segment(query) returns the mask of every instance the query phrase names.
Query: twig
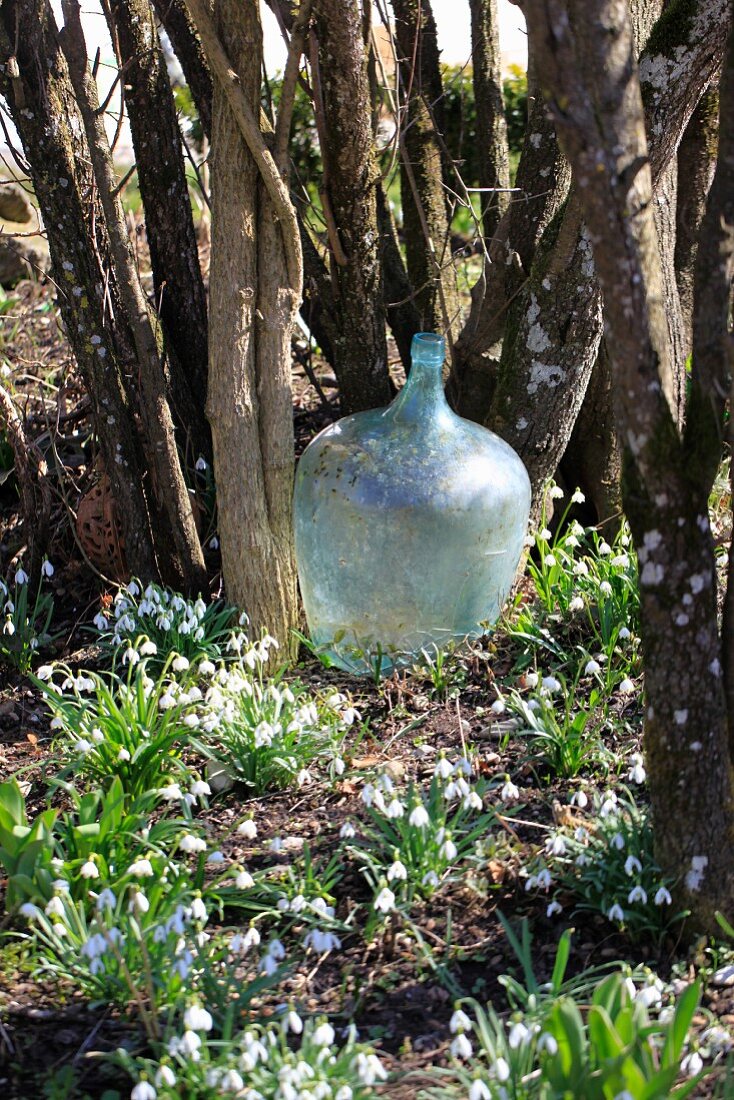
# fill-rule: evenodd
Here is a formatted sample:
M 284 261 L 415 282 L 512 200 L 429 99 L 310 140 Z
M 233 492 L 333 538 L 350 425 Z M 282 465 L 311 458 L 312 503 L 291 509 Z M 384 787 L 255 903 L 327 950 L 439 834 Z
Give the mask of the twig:
M 295 95 L 299 72 L 300 60 L 305 48 L 306 35 L 311 13 L 311 0 L 302 0 L 292 28 L 286 64 L 281 87 L 281 96 L 275 129 L 274 150 L 274 159 L 283 177 L 287 178 L 288 166 L 288 143 L 295 100 Z

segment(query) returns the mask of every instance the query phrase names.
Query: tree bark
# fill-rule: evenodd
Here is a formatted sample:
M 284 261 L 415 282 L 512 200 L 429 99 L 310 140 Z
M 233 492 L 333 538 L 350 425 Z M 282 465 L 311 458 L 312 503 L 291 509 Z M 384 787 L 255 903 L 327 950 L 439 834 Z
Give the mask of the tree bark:
M 126 560 L 131 570 L 142 578 L 158 575 L 145 490 L 148 479 L 134 425 L 133 411 L 126 391 L 125 378 L 135 373 L 114 277 L 109 267 L 109 243 L 95 191 L 88 150 L 65 58 L 60 48 L 57 27 L 47 0 L 13 0 L 4 4 L 0 15 L 0 44 L 3 66 L 0 76 L 0 88 L 12 114 L 29 163 L 35 191 L 47 231 L 54 276 L 64 327 L 93 406 L 95 426 L 122 525 Z M 13 59 L 20 75 L 12 77 Z M 24 35 L 16 36 L 18 26 L 24 27 Z
M 379 173 L 374 159 L 367 60 L 363 34 L 361 5 L 355 0 L 316 0 L 313 6 L 318 42 L 318 64 L 329 77 L 315 88 L 315 94 L 324 98 L 317 106 L 317 119 L 322 114 L 323 126 L 319 126 L 324 168 L 324 193 L 336 239 L 331 241 L 331 273 L 336 322 L 332 338 L 334 363 L 345 413 L 387 404 L 391 394 L 387 365 L 382 267 L 376 196 Z
M 510 196 L 507 190 L 510 185 L 509 151 L 503 101 L 497 0 L 470 0 L 472 48 L 472 73 L 476 115 L 476 133 L 478 145 L 479 187 L 497 191 L 481 195 L 482 224 L 485 237 L 493 237 L 503 213 L 508 207 Z
M 159 550 L 163 558 L 162 567 L 171 576 L 176 572 L 186 592 L 207 591 L 207 575 L 187 487 L 184 480 L 176 445 L 170 407 L 167 398 L 163 367 L 149 311 L 135 267 L 119 198 L 116 193 L 113 167 L 102 116 L 99 112 L 96 87 L 89 69 L 78 0 L 62 0 L 65 22 L 63 44 L 87 139 L 95 178 L 110 240 L 110 252 L 138 363 L 141 398 L 139 409 L 143 431 L 142 440 L 152 477 L 152 489 L 156 502 L 168 521 L 165 529 L 154 532 Z
M 212 122 L 212 84 L 210 71 L 198 36 L 186 8 L 185 0 L 153 0 L 156 12 L 167 33 L 180 64 L 196 105 L 204 134 L 211 142 Z
M 155 305 L 160 315 L 165 343 L 170 352 L 171 403 L 177 414 L 177 423 L 183 451 L 188 449 L 192 467 L 199 455 L 211 459 L 211 440 L 204 413 L 207 384 L 207 307 L 181 147 L 181 137 L 168 75 L 149 0 L 110 0 L 108 10 L 119 41 L 121 63 L 125 66 L 125 102 L 129 116 L 155 290 Z
M 262 33 L 257 6 L 233 0 L 217 0 L 212 22 L 206 4 L 188 4 L 200 29 L 214 77 L 212 156 L 212 254 L 210 280 L 210 361 L 207 412 L 212 428 L 224 580 L 229 598 L 247 610 L 254 631 L 268 631 L 288 655 L 295 651 L 292 629 L 297 623 L 296 577 L 291 528 L 291 504 L 294 456 L 290 378 L 290 338 L 301 289 L 301 254 L 295 215 L 280 175 L 275 180 L 258 124 L 262 51 Z
M 403 89 L 403 116 L 400 140 L 401 164 L 401 195 L 407 267 L 422 327 L 426 330 L 445 333 L 451 340 L 458 330 L 459 306 L 452 253 L 447 194 L 443 186 L 445 165 L 437 129 L 441 131 L 443 89 L 439 65 L 436 26 L 429 0 L 394 0 L 395 28 L 400 76 Z
M 682 316 L 684 358 L 688 360 L 692 347 L 693 301 L 694 275 L 699 233 L 716 164 L 719 111 L 717 81 L 704 94 L 690 120 L 679 146 L 677 155 L 678 181 L 674 262 Z
M 647 705 L 644 736 L 658 857 L 664 872 L 678 881 L 677 898 L 691 909 L 695 926 L 712 933 L 716 910 L 730 911 L 734 900 L 734 780 L 730 759 L 716 611 L 715 564 L 706 503 L 715 468 L 700 461 L 716 446 L 716 413 L 680 439 L 660 260 L 653 217 L 653 189 L 631 25 L 625 0 L 569 0 L 529 0 L 526 10 L 540 76 L 551 100 L 559 134 L 577 179 L 585 181 L 579 195 L 594 245 L 598 277 L 603 288 L 609 352 L 614 371 L 615 405 L 624 461 L 623 494 L 640 561 L 641 613 Z M 698 283 L 718 305 L 716 335 L 708 346 L 729 336 L 719 308 L 726 275 L 731 279 L 731 253 L 725 260 L 706 249 L 712 259 L 711 279 Z M 731 14 L 729 3 L 694 11 L 688 30 L 694 41 L 712 17 L 728 32 Z M 665 159 L 651 147 L 650 162 L 662 171 Z M 707 392 L 705 355 L 700 391 Z

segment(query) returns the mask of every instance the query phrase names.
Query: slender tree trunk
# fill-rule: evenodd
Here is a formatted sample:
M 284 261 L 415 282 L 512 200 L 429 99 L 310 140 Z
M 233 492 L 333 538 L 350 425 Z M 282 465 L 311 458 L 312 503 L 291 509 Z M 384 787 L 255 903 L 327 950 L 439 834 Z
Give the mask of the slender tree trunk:
M 192 466 L 199 454 L 210 460 L 211 440 L 203 410 L 206 399 L 207 357 L 207 307 L 181 147 L 181 137 L 168 75 L 149 0 L 110 0 L 109 10 L 125 68 L 125 101 L 130 121 L 153 276 L 156 306 L 163 326 L 164 341 L 170 353 L 171 398 L 182 443 L 190 440 L 189 452 Z
M 441 129 L 443 89 L 439 65 L 436 26 L 429 0 L 394 0 L 395 34 L 404 102 L 404 117 L 401 123 L 401 194 L 404 236 L 408 273 L 415 292 L 415 302 L 423 329 L 451 334 L 458 332 L 459 310 L 455 269 L 453 265 L 447 195 L 443 185 L 445 165 L 437 129 Z
M 679 146 L 677 158 L 678 180 L 674 263 L 682 315 L 684 359 L 688 359 L 692 346 L 693 287 L 698 237 L 715 168 L 718 140 L 718 81 L 706 91 L 693 114 Z
M 313 6 L 318 40 L 318 63 L 328 78 L 319 82 L 314 94 L 321 100 L 316 109 L 322 118 L 320 134 L 324 167 L 324 194 L 333 237 L 330 242 L 336 323 L 332 338 L 334 361 L 344 410 L 348 412 L 387 404 L 391 394 L 387 365 L 382 265 L 376 194 L 379 177 L 373 150 L 370 99 L 361 5 L 355 0 L 316 0 Z
M 224 578 L 228 596 L 248 612 L 254 632 L 269 631 L 288 655 L 295 651 L 292 629 L 297 623 L 296 577 L 291 525 L 291 505 L 294 457 L 290 379 L 290 338 L 301 289 L 301 256 L 295 216 L 282 180 L 269 156 L 259 124 L 262 33 L 257 5 L 233 0 L 217 0 L 212 21 L 205 3 L 188 5 L 200 30 L 214 76 L 212 155 L 212 255 L 210 281 L 210 352 L 208 414 L 212 429 Z
M 413 336 L 421 330 L 421 318 L 414 301 L 412 287 L 400 251 L 395 225 L 381 181 L 377 189 L 377 215 L 382 244 L 382 259 L 387 319 L 398 349 L 406 374 L 410 369 L 410 351 Z
M 198 111 L 203 131 L 208 140 L 211 140 L 212 124 L 212 83 L 209 68 L 198 35 L 186 8 L 185 0 L 153 0 L 156 12 L 170 40 L 183 71 Z
M 503 102 L 497 0 L 470 0 L 472 48 L 472 72 L 477 121 L 476 127 L 479 167 L 479 187 L 498 191 L 481 195 L 482 223 L 485 237 L 494 236 L 501 217 L 509 203 L 510 172 L 506 122 Z
M 131 570 L 141 577 L 155 577 L 158 573 L 144 488 L 147 482 L 145 467 L 134 426 L 133 410 L 126 391 L 125 376 L 134 372 L 114 275 L 109 266 L 109 243 L 95 191 L 84 131 L 50 5 L 44 0 L 17 0 L 5 3 L 0 14 L 0 45 L 3 63 L 0 86 L 26 151 L 36 194 L 47 231 L 59 304 L 68 338 L 93 405 L 95 425 L 122 526 L 126 560 Z
M 616 414 L 623 451 L 623 494 L 639 557 L 647 709 L 644 735 L 658 856 L 664 871 L 677 880 L 678 900 L 691 908 L 695 925 L 711 933 L 717 908 L 730 913 L 734 900 L 734 780 L 730 758 L 716 608 L 715 562 L 707 512 L 708 493 L 715 472 L 723 401 L 716 395 L 726 368 L 724 345 L 731 341 L 727 328 L 734 251 L 731 246 L 734 218 L 732 178 L 734 144 L 722 158 L 721 202 L 712 187 L 711 222 L 700 251 L 697 285 L 697 316 L 691 413 L 683 440 L 680 436 L 664 300 L 662 270 L 653 217 L 653 191 L 631 27 L 625 0 L 529 0 L 526 10 L 541 80 L 550 94 L 559 134 L 577 178 L 587 181 L 580 196 L 594 243 L 598 275 L 604 294 L 609 353 L 613 364 Z M 707 6 L 706 17 L 728 31 L 731 20 L 730 4 Z M 734 34 L 729 64 L 731 106 L 734 111 Z M 658 73 L 668 64 L 658 56 Z M 683 69 L 696 63 L 688 56 Z
M 155 500 L 168 521 L 164 531 L 156 530 L 155 535 L 164 557 L 164 569 L 179 572 L 183 587 L 189 592 L 206 591 L 207 576 L 189 494 L 184 480 L 175 440 L 172 417 L 167 398 L 163 367 L 149 311 L 134 264 L 119 197 L 116 193 L 113 165 L 102 117 L 98 109 L 96 85 L 89 69 L 78 0 L 62 0 L 65 22 L 63 44 L 89 147 L 94 175 L 110 239 L 110 252 L 138 362 L 141 398 L 139 409 L 143 431 L 143 444 L 149 464 Z

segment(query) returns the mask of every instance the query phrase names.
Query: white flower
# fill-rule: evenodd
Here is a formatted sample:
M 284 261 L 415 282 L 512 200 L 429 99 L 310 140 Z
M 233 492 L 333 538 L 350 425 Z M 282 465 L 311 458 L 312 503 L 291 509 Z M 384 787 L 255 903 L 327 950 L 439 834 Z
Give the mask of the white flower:
M 435 871 L 429 870 L 423 877 L 421 881 L 422 885 L 432 888 L 436 888 L 439 884 L 439 878 Z
M 238 1071 L 234 1069 L 229 1069 L 224 1073 L 219 1082 L 219 1088 L 225 1092 L 240 1094 L 244 1088 L 244 1080 Z
M 450 1044 L 450 1052 L 452 1056 L 458 1059 L 468 1059 L 472 1056 L 473 1050 L 471 1042 L 463 1032 L 459 1032 Z
M 24 585 L 28 583 L 29 577 L 27 573 L 20 567 L 15 574 L 15 581 L 16 585 Z
M 150 903 L 142 891 L 138 890 L 132 895 L 129 908 L 134 909 L 143 914 L 149 911 L 150 907 Z
M 191 908 L 191 912 L 192 918 L 196 921 L 206 923 L 208 920 L 208 915 L 206 907 L 204 903 L 199 896 L 192 901 Z
M 526 1025 L 521 1022 L 516 1022 L 510 1029 L 508 1037 L 508 1044 L 512 1050 L 517 1049 L 524 1043 L 528 1041 L 532 1036 L 532 1031 Z
M 401 880 L 407 880 L 407 870 L 403 863 L 397 858 L 388 869 L 387 876 L 388 881 Z
M 386 817 L 393 819 L 400 818 L 404 815 L 405 808 L 403 803 L 396 797 L 394 797 L 387 806 L 385 810 Z
M 107 908 L 114 909 L 116 902 L 116 897 L 112 890 L 108 888 L 104 888 L 99 894 L 96 900 L 96 908 L 98 912 L 100 912 Z
M 128 873 L 135 877 L 152 877 L 154 873 L 150 860 L 146 858 L 144 858 L 132 863 L 128 869 Z
M 537 687 L 539 680 L 539 676 L 537 672 L 531 671 L 525 674 L 525 683 L 531 690 Z
M 585 667 L 585 675 L 592 675 L 597 674 L 601 672 L 601 667 L 599 663 L 595 660 L 591 659 L 587 663 Z
M 80 870 L 82 877 L 89 879 L 95 879 L 99 877 L 99 872 L 94 862 L 90 859 L 83 864 Z
M 254 884 L 254 880 L 248 871 L 243 870 L 238 873 L 235 880 L 235 884 L 238 889 L 250 889 Z
M 543 677 L 542 686 L 549 692 L 554 692 L 560 690 L 562 686 L 559 680 L 552 676 Z
M 631 756 L 630 761 L 632 765 L 628 774 L 628 779 L 638 784 L 644 783 L 646 779 L 646 771 L 644 767 L 642 755 L 636 753 Z
M 247 818 L 237 826 L 237 834 L 251 840 L 257 836 L 257 828 L 253 819 L 251 818 Z
M 186 853 L 196 853 L 206 851 L 206 843 L 203 839 L 192 834 L 184 834 L 179 841 L 179 846 L 182 851 Z
M 137 664 L 140 660 L 140 656 L 136 650 L 130 645 L 125 651 L 122 658 L 123 664 L 128 663 L 131 665 Z
M 548 853 L 552 855 L 563 855 L 566 851 L 566 843 L 562 834 L 558 833 L 557 834 L 548 836 L 545 843 L 545 848 Z
M 487 1085 L 479 1078 L 475 1078 L 473 1081 L 469 1090 L 468 1100 L 491 1100 L 492 1095 Z
M 147 1081 L 141 1080 L 132 1090 L 130 1095 L 132 1100 L 156 1100 L 157 1092 L 155 1088 Z
M 492 1067 L 492 1071 L 497 1080 L 501 1083 L 507 1082 L 511 1074 L 510 1067 L 505 1059 L 501 1057 L 497 1058 Z
M 663 904 L 670 905 L 672 902 L 671 894 L 665 886 L 661 886 L 657 891 L 654 897 L 654 903 L 659 906 Z
M 630 630 L 625 626 L 620 628 L 618 635 L 618 639 L 623 640 L 630 638 L 631 634 Z
M 174 672 L 182 672 L 187 670 L 190 666 L 188 659 L 181 655 L 177 655 L 174 659 L 171 666 Z
M 295 1010 L 291 1009 L 287 1014 L 284 1021 L 284 1025 L 286 1032 L 291 1032 L 294 1034 L 301 1034 L 303 1030 L 303 1023 L 300 1017 Z
M 456 846 L 450 837 L 448 835 L 439 850 L 439 856 L 444 859 L 450 862 L 456 859 L 458 854 Z
M 571 497 L 571 502 L 579 504 L 585 502 L 585 496 L 583 492 L 578 488 L 574 492 Z
M 455 1034 L 461 1031 L 469 1031 L 473 1029 L 473 1024 L 471 1020 L 465 1012 L 458 1007 L 451 1017 L 449 1025 L 451 1033 Z
M 442 779 L 446 779 L 453 773 L 453 767 L 445 756 L 442 755 L 437 762 L 435 767 L 434 774 Z
M 423 805 L 419 804 L 413 808 L 408 819 L 410 825 L 414 827 L 421 828 L 425 827 L 429 824 L 430 820 L 428 813 Z
M 628 895 L 628 903 L 633 904 L 638 901 L 643 904 L 647 904 L 647 893 L 641 885 L 637 884 L 633 888 Z
M 36 675 L 38 679 L 45 681 L 50 680 L 52 676 L 54 671 L 53 666 L 49 665 L 42 665 L 37 671 Z
M 501 787 L 500 796 L 501 800 L 505 802 L 512 802 L 518 800 L 520 796 L 520 792 L 517 786 L 511 782 L 509 776 L 506 776 L 504 785 Z
M 119 750 L 117 757 L 118 760 L 124 762 L 129 761 L 131 758 L 130 752 L 124 747 Z
M 546 916 L 550 918 L 555 915 L 562 912 L 562 906 L 558 901 L 554 900 L 547 906 L 546 912 Z
M 178 783 L 173 782 L 162 788 L 158 789 L 157 793 L 164 801 L 171 802 L 183 799 L 183 793 Z
M 340 830 L 339 835 L 342 839 L 351 839 L 356 835 L 356 831 L 352 823 L 348 821 L 345 821 Z
M 687 1077 L 694 1077 L 702 1071 L 703 1067 L 703 1061 L 701 1056 L 697 1051 L 693 1051 L 685 1056 L 681 1063 L 681 1070 Z
M 624 868 L 627 875 L 631 875 L 635 873 L 640 873 L 642 870 L 642 865 L 638 858 L 633 855 L 629 855 L 625 862 Z
M 220 865 L 225 863 L 225 856 L 220 850 L 216 850 L 209 855 L 207 859 L 207 863 L 210 864 Z
M 607 912 L 607 916 L 610 921 L 624 922 L 625 917 L 624 912 L 618 903 L 614 903 Z
M 42 562 L 41 571 L 42 576 L 49 578 L 54 575 L 54 568 L 51 562 L 47 558 Z
M 196 461 L 195 466 L 195 470 L 201 472 L 205 472 L 208 468 L 208 464 L 203 456 L 199 456 Z
M 333 1045 L 335 1038 L 335 1033 L 333 1028 L 327 1021 L 323 1021 L 314 1031 L 312 1035 L 312 1040 L 317 1046 L 329 1047 Z
M 190 787 L 190 792 L 193 796 L 198 797 L 207 796 L 211 794 L 211 789 L 209 784 L 202 780 L 195 780 Z
M 556 557 L 551 553 L 548 554 L 543 557 L 543 565 L 549 568 L 556 566 L 558 563 Z
M 618 689 L 621 694 L 633 694 L 635 691 L 635 686 L 631 679 L 625 677 L 621 682 Z
M 573 612 L 582 611 L 584 608 L 584 599 L 580 596 L 574 596 L 569 603 L 569 611 Z
M 564 495 L 563 489 L 559 486 L 554 484 L 549 488 L 548 495 L 550 499 L 562 499 Z
M 63 904 L 60 897 L 56 895 L 54 895 L 47 904 L 44 911 L 49 916 L 55 915 L 63 918 L 65 912 Z
M 156 1073 L 155 1082 L 159 1087 L 163 1085 L 172 1086 L 176 1084 L 176 1076 L 170 1066 L 166 1065 L 161 1065 Z
M 197 1005 L 192 1005 L 186 1011 L 184 1015 L 184 1026 L 192 1031 L 210 1031 L 213 1026 L 213 1020 L 211 1014 L 205 1009 Z
M 374 909 L 387 913 L 395 908 L 395 895 L 386 885 L 377 895 L 374 902 Z
M 582 789 L 573 794 L 570 800 L 570 805 L 577 805 L 580 809 L 584 809 L 588 804 L 588 798 L 586 794 Z
M 544 1050 L 546 1050 L 552 1056 L 556 1054 L 558 1050 L 558 1045 L 554 1036 L 549 1033 L 543 1033 L 539 1038 L 537 1045 L 538 1054 Z

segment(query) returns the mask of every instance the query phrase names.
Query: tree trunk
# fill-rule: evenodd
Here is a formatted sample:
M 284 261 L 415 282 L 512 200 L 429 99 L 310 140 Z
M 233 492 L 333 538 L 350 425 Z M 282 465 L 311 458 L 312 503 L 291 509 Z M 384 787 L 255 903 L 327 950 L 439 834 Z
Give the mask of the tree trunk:
M 109 244 L 101 211 L 96 199 L 88 149 L 66 62 L 59 44 L 57 27 L 48 0 L 13 0 L 4 4 L 0 16 L 0 46 L 3 64 L 0 85 L 24 147 L 47 233 L 59 303 L 66 332 L 93 406 L 95 426 L 122 527 L 126 563 L 140 577 L 156 577 L 157 571 L 145 489 L 148 482 L 124 378 L 135 374 L 114 275 L 109 269 Z M 17 36 L 17 27 L 25 27 L 24 35 Z M 15 64 L 19 75 L 12 75 Z
M 170 407 L 167 398 L 163 367 L 150 314 L 134 264 L 119 197 L 116 192 L 112 159 L 97 99 L 97 89 L 89 69 L 78 0 L 62 0 L 65 22 L 63 44 L 88 143 L 94 175 L 110 239 L 110 254 L 135 351 L 139 373 L 142 440 L 151 475 L 153 496 L 167 523 L 153 532 L 164 572 L 177 578 L 187 592 L 206 591 L 207 578 L 201 546 L 194 521 L 191 500 L 184 480 L 176 445 Z
M 334 237 L 331 241 L 331 271 L 336 322 L 332 340 L 334 360 L 344 411 L 351 412 L 387 404 L 391 394 L 387 365 L 384 298 L 379 226 L 377 220 L 376 190 L 379 178 L 373 148 L 367 58 L 363 36 L 361 4 L 354 0 L 316 0 L 313 6 L 318 38 L 318 64 L 328 77 L 315 88 L 315 95 L 324 97 L 317 107 L 317 118 L 321 115 L 320 137 L 324 171 L 324 195 Z
M 211 460 L 211 438 L 204 415 L 207 381 L 207 307 L 181 147 L 181 137 L 168 75 L 149 0 L 110 0 L 109 12 L 118 37 L 121 63 L 125 66 L 125 98 L 134 146 L 139 186 L 143 205 L 155 294 L 155 305 L 160 315 L 165 343 L 170 352 L 171 402 L 176 412 L 182 450 L 188 451 L 192 467 L 199 455 Z
M 613 365 L 616 415 L 623 451 L 623 495 L 640 560 L 641 620 L 645 658 L 647 707 L 644 736 L 658 857 L 665 873 L 677 880 L 678 901 L 690 907 L 696 927 L 712 933 L 717 909 L 730 912 L 734 901 L 734 781 L 728 747 L 720 643 L 717 629 L 714 550 L 707 515 L 708 494 L 714 473 L 720 410 L 709 399 L 724 370 L 723 357 L 706 354 L 728 337 L 726 313 L 730 291 L 732 249 L 725 258 L 717 244 L 728 238 L 721 207 L 716 208 L 706 249 L 711 265 L 699 281 L 715 317 L 713 334 L 710 325 L 694 390 L 700 388 L 699 410 L 706 410 L 680 439 L 661 268 L 653 215 L 653 190 L 631 26 L 625 0 L 571 0 L 572 21 L 562 0 L 530 0 L 526 9 L 541 80 L 549 93 L 561 140 L 578 179 L 586 181 L 579 193 L 595 248 L 597 271 L 604 295 L 609 354 Z M 718 35 L 730 28 L 730 4 L 708 5 L 705 19 L 685 19 L 694 42 L 716 19 Z M 657 63 L 648 73 L 668 71 L 667 57 L 656 55 Z M 730 96 L 734 108 L 734 39 L 732 35 Z M 655 113 L 658 89 L 656 76 L 647 107 Z M 679 67 L 675 95 L 683 102 L 680 85 L 688 83 Z M 665 162 L 651 150 L 651 162 L 661 172 Z M 731 196 L 731 158 L 725 167 Z M 684 68 L 697 64 L 689 55 Z
M 683 332 L 683 353 L 686 361 L 690 355 L 692 347 L 693 286 L 698 237 L 716 164 L 719 107 L 717 82 L 706 91 L 693 114 L 679 146 L 677 158 L 678 170 L 678 181 L 674 262 L 681 309 Z
M 213 26 L 205 5 L 191 5 L 214 73 L 212 157 L 212 253 L 210 283 L 210 352 L 208 414 L 212 429 L 224 581 L 229 598 L 247 610 L 254 632 L 268 631 L 289 655 L 295 651 L 292 629 L 297 623 L 296 577 L 291 528 L 291 502 L 294 458 L 290 380 L 290 336 L 300 296 L 300 275 L 293 265 L 300 263 L 300 245 L 286 238 L 296 221 L 277 217 L 252 145 L 243 141 L 243 117 L 232 105 L 239 95 L 251 125 L 256 126 L 259 113 L 262 34 L 257 6 L 233 0 L 216 0 Z M 212 48 L 219 50 L 219 61 L 215 66 Z M 229 71 L 236 73 L 236 80 L 228 82 Z
M 501 217 L 509 203 L 510 170 L 507 131 L 503 102 L 497 0 L 470 0 L 472 48 L 472 73 L 477 122 L 476 126 L 479 168 L 479 186 L 491 191 L 481 195 L 482 224 L 485 237 L 493 237 Z
M 185 5 L 185 0 L 153 0 L 157 15 L 168 35 L 193 97 L 205 136 L 210 142 L 212 129 L 212 83 L 209 68 L 200 41 Z
M 381 181 L 377 188 L 377 216 L 381 234 L 383 267 L 387 320 L 396 343 L 404 369 L 408 374 L 411 364 L 411 345 L 413 336 L 421 330 L 421 318 L 413 298 L 413 290 L 400 251 L 394 220 Z
M 437 129 L 441 129 L 443 89 L 439 65 L 436 26 L 429 0 L 394 0 L 395 28 L 400 75 L 403 88 L 404 114 L 400 127 L 401 175 L 401 194 L 404 236 L 408 273 L 415 292 L 415 302 L 423 329 L 444 333 L 451 338 L 458 330 L 459 308 L 446 193 L 443 185 L 445 165 Z

